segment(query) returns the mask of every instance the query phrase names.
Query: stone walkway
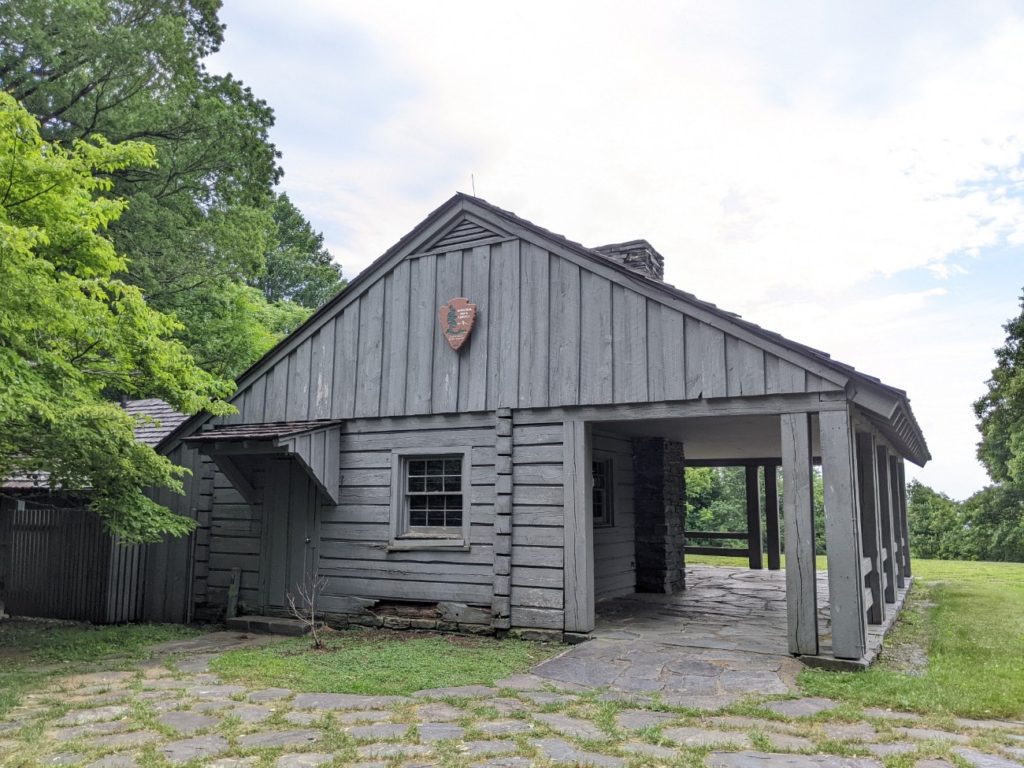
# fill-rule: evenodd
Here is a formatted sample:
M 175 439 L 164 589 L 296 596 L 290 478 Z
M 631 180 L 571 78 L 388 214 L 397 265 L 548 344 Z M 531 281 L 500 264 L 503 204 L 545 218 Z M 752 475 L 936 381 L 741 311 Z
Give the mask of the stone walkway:
M 701 692 L 686 700 L 648 691 L 624 691 L 620 674 L 611 680 L 620 690 L 558 682 L 536 674 L 516 675 L 495 685 L 421 691 L 406 697 L 297 692 L 281 687 L 254 689 L 224 681 L 208 670 L 211 660 L 223 650 L 270 640 L 223 632 L 161 647 L 169 656 L 139 665 L 136 669 L 69 676 L 30 696 L 0 724 L 0 766 L 78 765 L 104 767 L 199 765 L 219 768 L 333 766 L 450 766 L 454 768 L 509 768 L 574 765 L 613 768 L 672 766 L 727 768 L 912 768 L 954 768 L 954 761 L 977 768 L 1020 768 L 1024 759 L 1024 723 L 922 718 L 913 714 L 842 707 L 826 699 L 767 698 L 739 689 L 743 680 L 756 684 L 761 668 L 743 668 L 765 654 L 751 653 L 744 659 L 736 648 L 709 648 L 707 658 L 668 659 L 665 651 L 635 649 L 629 660 L 634 677 Z M 577 648 L 557 660 L 585 658 L 604 642 L 628 642 L 606 638 Z M 715 680 L 716 691 L 735 685 L 725 696 L 708 698 L 707 678 Z M 721 707 L 744 692 L 747 700 Z M 536 671 L 558 667 L 548 662 Z

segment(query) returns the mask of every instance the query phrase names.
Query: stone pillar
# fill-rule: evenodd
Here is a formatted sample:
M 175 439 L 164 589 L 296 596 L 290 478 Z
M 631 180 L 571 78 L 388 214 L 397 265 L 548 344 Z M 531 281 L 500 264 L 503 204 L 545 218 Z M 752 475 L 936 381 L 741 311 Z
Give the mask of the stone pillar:
M 659 438 L 642 438 L 634 441 L 634 483 L 636 592 L 670 593 L 685 589 L 684 553 L 685 539 L 685 485 L 683 444 Z

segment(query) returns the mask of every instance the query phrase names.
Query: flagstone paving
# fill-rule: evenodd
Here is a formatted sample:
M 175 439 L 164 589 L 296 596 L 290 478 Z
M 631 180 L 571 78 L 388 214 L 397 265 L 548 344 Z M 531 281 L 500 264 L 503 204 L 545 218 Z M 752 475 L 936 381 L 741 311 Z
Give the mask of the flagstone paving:
M 798 697 L 788 686 L 776 696 L 756 690 L 739 697 L 720 686 L 723 661 L 745 673 L 755 663 L 738 651 L 698 658 L 674 658 L 662 648 L 646 659 L 635 647 L 626 657 L 642 679 L 662 679 L 665 670 L 682 679 L 718 679 L 713 695 L 700 685 L 692 685 L 693 694 L 643 691 L 638 695 L 595 681 L 592 675 L 561 681 L 542 674 L 545 667 L 486 686 L 435 689 L 402 696 L 299 692 L 283 687 L 249 689 L 208 672 L 211 657 L 233 646 L 227 637 L 196 643 L 204 651 L 170 650 L 178 654 L 128 672 L 67 677 L 28 697 L 0 723 L 0 766 L 72 765 L 123 768 L 184 765 L 223 768 L 304 768 L 308 766 L 523 768 L 530 766 L 594 766 L 598 768 L 650 768 L 657 766 L 724 768 L 885 768 L 888 760 L 900 760 L 887 768 L 1024 768 L 1024 723 L 927 717 L 878 709 L 860 710 L 825 699 Z M 589 658 L 586 644 L 574 647 L 567 655 Z

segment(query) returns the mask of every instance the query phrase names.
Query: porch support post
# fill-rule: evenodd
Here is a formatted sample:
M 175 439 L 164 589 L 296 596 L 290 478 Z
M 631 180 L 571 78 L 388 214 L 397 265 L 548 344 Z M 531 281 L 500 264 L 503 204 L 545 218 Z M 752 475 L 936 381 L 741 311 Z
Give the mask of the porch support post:
M 780 571 L 780 551 L 779 518 L 777 479 L 777 467 L 773 465 L 764 465 L 765 489 L 765 509 L 766 535 L 768 570 L 773 571 Z
M 866 654 L 866 634 L 865 591 L 861 563 L 861 534 L 859 522 L 855 460 L 849 413 L 845 410 L 820 413 L 819 417 L 825 512 L 826 540 L 833 655 L 842 659 L 860 659 Z
M 748 560 L 750 569 L 763 569 L 763 559 L 761 527 L 760 491 L 757 465 L 746 465 L 745 470 L 745 479 L 747 526 Z
M 863 539 L 864 557 L 870 565 L 870 569 L 865 578 L 871 597 L 871 604 L 867 612 L 869 624 L 882 624 L 885 617 L 884 588 L 884 572 L 881 554 L 883 550 L 879 509 L 879 491 L 876 454 L 873 434 L 859 431 L 856 435 L 857 462 L 862 535 Z
M 907 504 L 905 474 L 905 464 L 901 457 L 897 465 L 899 496 L 899 504 L 902 535 L 904 543 L 903 554 L 904 572 L 906 577 L 912 576 L 912 570 L 910 550 L 909 527 L 907 511 Z
M 808 413 L 781 414 L 781 453 L 783 472 L 783 495 L 786 559 L 786 587 L 789 651 L 794 654 L 817 655 L 819 650 L 817 624 L 817 593 L 814 542 L 814 518 L 810 418 Z
M 896 600 L 897 578 L 897 554 L 894 530 L 891 497 L 891 485 L 889 479 L 889 465 L 887 448 L 882 444 L 876 447 L 879 497 L 879 508 L 881 524 L 881 537 L 884 550 L 883 557 L 883 568 L 885 575 L 884 590 L 885 602 L 894 604 Z
M 895 544 L 894 558 L 897 576 L 897 587 L 901 589 L 906 586 L 905 560 L 903 554 L 905 545 L 901 520 L 900 504 L 899 500 L 901 493 L 898 478 L 898 457 L 892 454 L 888 457 L 889 467 L 889 478 L 892 524 Z
M 595 623 L 594 594 L 594 567 L 592 491 L 593 481 L 590 424 L 575 420 L 564 422 L 563 463 L 564 495 L 564 580 L 565 632 L 585 633 L 592 631 Z

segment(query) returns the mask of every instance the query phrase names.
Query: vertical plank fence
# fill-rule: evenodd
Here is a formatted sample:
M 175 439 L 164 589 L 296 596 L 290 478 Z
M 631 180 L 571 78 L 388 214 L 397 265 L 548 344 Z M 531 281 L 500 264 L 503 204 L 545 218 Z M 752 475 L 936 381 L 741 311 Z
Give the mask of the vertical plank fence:
M 140 576 L 145 554 L 141 546 L 123 547 L 104 531 L 100 519 L 82 506 L 36 506 L 5 498 L 0 501 L 0 594 L 9 615 L 64 619 L 97 623 L 122 623 L 137 620 L 141 614 L 143 593 Z

